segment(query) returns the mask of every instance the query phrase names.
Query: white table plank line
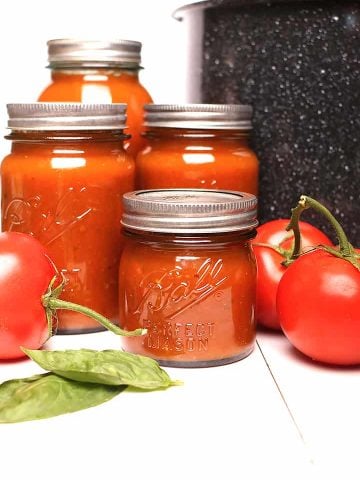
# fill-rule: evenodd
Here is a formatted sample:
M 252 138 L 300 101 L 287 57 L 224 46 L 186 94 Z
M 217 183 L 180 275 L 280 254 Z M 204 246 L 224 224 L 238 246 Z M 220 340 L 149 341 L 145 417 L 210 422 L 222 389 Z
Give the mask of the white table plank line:
M 343 478 L 347 480 L 358 480 L 360 476 L 360 458 L 358 452 L 358 447 L 360 439 L 360 416 L 359 412 L 360 396 L 359 368 L 337 368 L 316 363 L 296 351 L 290 344 L 284 335 L 279 332 L 259 331 L 257 340 L 264 356 L 289 407 L 302 433 L 305 444 L 311 452 L 316 469 L 321 473 L 321 478 Z
M 263 359 L 268 370 L 282 400 L 285 406 L 297 432 L 305 448 L 307 449 L 307 445 L 304 436 L 298 423 L 295 416 L 291 410 L 284 393 L 280 387 L 275 375 L 270 366 L 258 340 L 257 339 L 256 343 Z M 313 464 L 313 459 L 309 451 L 309 461 Z

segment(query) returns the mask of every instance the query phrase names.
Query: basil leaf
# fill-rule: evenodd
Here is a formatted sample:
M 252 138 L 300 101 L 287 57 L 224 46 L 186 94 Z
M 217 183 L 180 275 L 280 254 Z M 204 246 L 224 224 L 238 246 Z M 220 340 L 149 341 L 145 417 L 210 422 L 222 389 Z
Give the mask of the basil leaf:
M 155 360 L 147 357 L 118 350 L 105 350 L 101 351 L 86 349 L 57 351 L 35 350 L 30 350 L 23 348 L 23 351 L 33 360 L 43 368 L 63 377 L 82 382 L 100 383 L 107 385 L 126 385 L 142 389 L 151 390 L 161 388 L 165 388 L 181 383 L 172 381 L 168 374 L 163 370 Z
M 98 405 L 107 401 L 119 394 L 126 387 L 118 387 L 101 385 L 89 383 L 80 383 L 60 377 L 52 373 L 47 373 L 26 378 L 11 380 L 5 382 L 0 385 L 0 423 L 12 423 L 47 418 L 84 409 Z

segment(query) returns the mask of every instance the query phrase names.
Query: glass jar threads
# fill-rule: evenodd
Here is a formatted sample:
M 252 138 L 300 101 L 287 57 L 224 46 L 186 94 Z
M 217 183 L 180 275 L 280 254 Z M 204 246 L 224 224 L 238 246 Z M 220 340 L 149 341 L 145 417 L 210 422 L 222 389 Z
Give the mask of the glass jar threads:
M 136 183 L 138 189 L 169 188 L 195 188 L 224 189 L 248 192 L 256 195 L 258 191 L 258 179 L 259 163 L 255 154 L 248 145 L 248 138 L 251 127 L 252 107 L 245 105 L 220 105 L 200 104 L 178 105 L 154 105 L 145 105 L 144 125 L 146 138 L 148 142 L 148 147 L 139 153 L 136 160 L 137 164 Z
M 124 103 L 128 104 L 127 113 L 127 131 L 132 137 L 125 140 L 125 146 L 133 156 L 144 147 L 145 141 L 142 137 L 143 105 L 152 102 L 151 96 L 140 82 L 139 75 L 141 56 L 141 42 L 126 40 L 103 41 L 93 40 L 56 39 L 48 41 L 48 57 L 52 80 L 39 97 L 38 101 L 55 102 L 110 103 Z
M 12 141 L 12 150 L 1 164 L 2 190 L 2 230 L 32 234 L 46 246 L 52 259 L 59 270 L 65 275 L 67 282 L 62 298 L 91 308 L 118 323 L 118 266 L 122 245 L 120 222 L 122 212 L 121 201 L 122 194 L 134 188 L 134 161 L 123 149 L 126 106 L 117 104 L 89 105 L 74 103 L 8 104 L 10 136 L 6 137 Z M 58 331 L 62 333 L 74 333 L 98 330 L 99 326 L 96 322 L 78 313 L 63 310 L 58 313 L 59 326 Z
M 252 351 L 255 338 L 254 310 L 256 279 L 256 267 L 250 241 L 255 236 L 257 199 L 251 194 L 227 191 L 180 189 L 160 189 L 131 192 L 124 195 L 124 212 L 122 220 L 126 241 L 120 264 L 120 323 L 123 328 L 131 330 L 140 326 L 147 329 L 145 337 L 123 338 L 125 350 L 155 358 L 164 366 L 197 367 L 226 364 L 236 361 L 246 356 Z

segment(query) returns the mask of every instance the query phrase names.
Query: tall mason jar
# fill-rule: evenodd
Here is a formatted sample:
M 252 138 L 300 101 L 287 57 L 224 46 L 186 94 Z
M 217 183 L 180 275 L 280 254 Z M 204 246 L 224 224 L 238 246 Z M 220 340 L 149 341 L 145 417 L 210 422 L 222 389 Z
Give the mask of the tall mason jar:
M 32 235 L 42 242 L 59 271 L 66 277 L 66 284 L 62 299 L 88 306 L 117 323 L 118 314 L 118 265 L 123 244 L 120 229 L 122 210 L 121 195 L 134 188 L 134 160 L 124 149 L 123 142 L 128 137 L 124 134 L 126 106 L 121 104 L 91 105 L 71 103 L 8 104 L 10 134 L 6 137 L 11 141 L 11 152 L 1 163 L 2 199 L 2 227 L 4 231 L 22 232 Z M 78 313 L 64 310 L 58 312 L 58 333 L 79 333 L 99 330 L 99 326 L 96 322 Z
M 110 103 L 124 103 L 128 104 L 127 113 L 127 132 L 132 136 L 125 140 L 125 146 L 133 156 L 145 146 L 145 141 L 142 135 L 143 105 L 152 102 L 150 94 L 140 81 L 139 74 L 141 68 L 141 54 L 142 44 L 136 41 L 124 40 L 113 40 L 109 41 L 91 40 L 55 39 L 48 41 L 48 59 L 51 72 L 51 81 L 39 96 L 38 101 L 55 102 Z

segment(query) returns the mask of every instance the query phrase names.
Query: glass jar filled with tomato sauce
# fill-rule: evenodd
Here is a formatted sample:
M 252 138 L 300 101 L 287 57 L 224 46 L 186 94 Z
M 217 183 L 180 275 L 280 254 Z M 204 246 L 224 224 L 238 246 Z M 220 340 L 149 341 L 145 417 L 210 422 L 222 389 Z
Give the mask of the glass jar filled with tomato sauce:
M 6 137 L 12 141 L 11 153 L 1 163 L 2 197 L 2 230 L 7 231 L 21 232 L 33 235 L 45 245 L 58 270 L 63 273 L 67 281 L 62 299 L 90 307 L 118 324 L 118 267 L 122 245 L 120 222 L 122 211 L 121 198 L 124 193 L 134 189 L 134 159 L 123 149 L 126 106 L 121 104 L 94 105 L 57 103 L 8 104 L 10 134 Z M 98 323 L 76 312 L 61 310 L 58 314 L 58 333 L 78 333 L 100 330 Z
M 117 103 L 124 103 L 128 104 L 127 113 L 127 132 L 132 136 L 125 141 L 125 146 L 133 156 L 145 146 L 145 139 L 141 136 L 143 117 L 143 105 L 152 102 L 151 96 L 140 82 L 139 77 L 142 44 L 136 41 L 122 40 L 107 41 L 87 40 L 57 39 L 48 41 L 48 59 L 51 72 L 51 82 L 40 95 L 38 100 L 45 102 Z
M 120 325 L 129 331 L 140 326 L 148 330 L 144 337 L 123 338 L 123 345 L 126 350 L 155 358 L 163 365 L 179 367 L 200 367 L 226 364 L 245 358 L 253 349 L 255 337 L 254 311 L 256 279 L 256 266 L 250 240 L 255 236 L 257 199 L 251 194 L 237 192 L 194 189 L 160 189 L 130 192 L 124 195 L 124 211 L 122 222 L 126 239 L 120 266 Z
M 146 130 L 145 134 L 149 145 L 137 155 L 136 185 L 138 189 L 171 188 L 193 188 L 226 189 L 248 192 L 257 195 L 258 190 L 259 163 L 256 155 L 249 146 L 248 139 L 251 128 L 252 107 L 244 105 L 222 105 L 200 104 L 178 105 L 145 105 L 144 123 Z

